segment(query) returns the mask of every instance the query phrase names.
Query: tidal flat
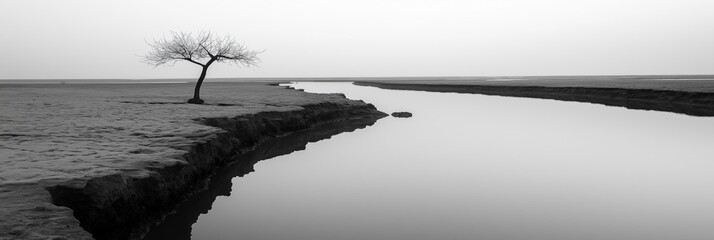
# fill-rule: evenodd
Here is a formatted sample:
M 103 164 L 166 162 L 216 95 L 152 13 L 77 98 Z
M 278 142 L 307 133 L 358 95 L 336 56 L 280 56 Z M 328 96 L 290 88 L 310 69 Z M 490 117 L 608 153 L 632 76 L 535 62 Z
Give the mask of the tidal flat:
M 385 115 L 364 102 L 349 100 L 338 94 L 311 94 L 266 83 L 208 83 L 203 89 L 206 101 L 204 105 L 185 104 L 193 83 L 125 84 L 0 84 L 0 106 L 2 110 L 0 130 L 0 203 L 0 239 L 123 239 L 139 237 L 148 225 L 157 220 L 196 185 L 205 180 L 215 168 L 228 163 L 233 155 L 246 151 L 268 139 L 322 123 L 358 118 L 375 120 Z
M 422 126 L 390 135 L 404 137 L 389 143 L 405 142 L 409 139 L 431 138 L 449 133 L 439 121 L 449 121 L 456 127 L 466 119 L 472 119 L 463 126 L 482 126 L 490 121 L 491 126 L 473 131 L 459 130 L 467 139 L 457 143 L 445 136 L 433 144 L 419 140 L 406 148 L 426 144 L 420 149 L 439 149 L 435 158 L 464 160 L 460 164 L 470 162 L 486 164 L 484 168 L 465 172 L 464 179 L 478 171 L 484 176 L 493 175 L 486 161 L 510 156 L 507 152 L 532 150 L 544 159 L 563 150 L 545 147 L 535 152 L 532 142 L 513 147 L 512 141 L 544 126 L 513 123 L 540 119 L 545 111 L 533 106 L 541 104 L 540 100 L 478 96 L 474 99 L 454 95 L 434 96 L 433 101 L 421 102 L 429 98 L 419 95 L 406 102 L 411 91 L 379 90 L 376 95 L 390 98 L 345 97 L 342 86 L 351 86 L 350 81 L 381 88 L 555 99 L 659 111 L 642 115 L 623 109 L 615 111 L 621 120 L 642 119 L 638 123 L 627 121 L 606 128 L 611 137 L 636 128 L 639 123 L 663 124 L 645 135 L 657 132 L 664 142 L 688 138 L 691 129 L 677 129 L 674 125 L 685 122 L 702 122 L 708 119 L 661 112 L 682 113 L 695 116 L 710 116 L 714 91 L 712 76 L 633 76 L 627 77 L 419 78 L 344 78 L 312 80 L 346 82 L 333 89 L 333 85 L 308 85 L 320 89 L 324 86 L 329 90 L 318 94 L 276 86 L 278 82 L 311 80 L 307 79 L 275 79 L 258 82 L 209 82 L 203 88 L 206 105 L 185 104 L 193 84 L 189 81 L 139 83 L 135 82 L 97 83 L 83 82 L 0 85 L 0 156 L 0 239 L 138 239 L 153 224 L 160 220 L 187 196 L 203 190 L 207 180 L 218 169 L 231 164 L 234 156 L 249 152 L 266 141 L 321 125 L 339 128 L 318 134 L 305 132 L 309 142 L 370 125 L 387 114 L 378 111 L 412 111 L 409 106 L 436 107 L 414 112 L 414 119 L 385 121 L 377 131 L 388 133 L 385 124 L 396 130 L 426 121 L 437 125 Z M 343 165 L 358 164 L 342 175 L 351 174 L 368 159 L 373 162 L 370 166 L 393 165 L 393 171 L 382 170 L 387 178 L 374 187 L 395 185 L 388 180 L 405 173 L 397 169 L 413 164 L 419 153 L 382 143 L 389 137 L 373 136 L 373 140 L 351 145 L 360 146 L 353 156 L 359 156 L 365 149 L 389 149 L 391 161 L 368 155 Z M 613 122 L 612 108 L 579 103 L 574 105 L 563 105 L 568 111 L 553 111 L 557 117 L 543 122 L 550 124 L 563 121 L 566 127 L 573 112 L 596 110 L 594 115 Z M 581 150 L 606 159 L 611 149 L 626 151 L 637 166 L 653 168 L 660 165 L 640 165 L 643 156 L 602 141 Z M 703 139 L 676 150 L 658 149 L 664 155 L 703 165 L 684 150 L 707 152 L 696 146 L 707 145 Z M 474 140 L 482 144 L 481 159 L 469 158 L 473 153 L 458 154 L 457 145 L 469 150 Z M 553 131 L 539 133 L 531 136 L 550 136 L 563 127 L 553 125 Z M 418 177 L 408 176 L 399 188 L 407 188 Z M 685 166 L 673 163 L 680 174 L 693 173 Z M 431 235 L 444 229 L 425 221 L 418 223 L 434 227 Z M 359 126 L 346 128 L 344 123 L 356 119 Z M 283 230 L 273 232 L 277 236 L 295 236 Z M 385 232 L 382 236 L 405 237 L 396 232 Z M 671 181 L 669 185 L 686 186 L 687 182 Z M 528 194 L 532 190 L 518 191 L 514 188 L 512 194 Z M 509 190 L 479 183 L 475 185 L 503 190 Z M 448 195 L 449 186 L 436 191 Z M 448 180 L 454 173 L 448 173 L 439 179 Z M 449 217 L 448 210 L 434 215 Z M 453 114 L 471 108 L 461 117 Z M 640 150 L 655 152 L 647 146 L 640 146 Z M 365 91 L 374 88 L 356 87 L 358 92 Z M 494 211 L 492 216 L 505 216 L 502 212 Z M 548 179 L 533 175 L 533 181 Z M 463 221 L 464 229 L 475 229 Z M 597 121 L 582 125 L 600 126 Z M 588 167 L 599 161 L 583 162 Z M 414 203 L 429 204 L 413 198 Z M 489 130 L 498 131 L 491 135 L 485 134 Z M 269 191 L 284 192 L 280 187 Z M 258 191 L 268 191 L 259 184 Z M 604 194 L 613 189 L 601 188 Z M 519 162 L 525 166 L 536 162 Z M 404 199 L 394 196 L 395 203 Z M 632 132 L 632 140 L 640 134 Z M 662 190 L 651 194 L 667 194 Z M 295 165 L 285 171 L 295 171 Z M 604 170 L 601 174 L 615 174 Z M 255 217 L 265 213 L 256 211 Z M 530 159 L 524 155 L 517 159 Z

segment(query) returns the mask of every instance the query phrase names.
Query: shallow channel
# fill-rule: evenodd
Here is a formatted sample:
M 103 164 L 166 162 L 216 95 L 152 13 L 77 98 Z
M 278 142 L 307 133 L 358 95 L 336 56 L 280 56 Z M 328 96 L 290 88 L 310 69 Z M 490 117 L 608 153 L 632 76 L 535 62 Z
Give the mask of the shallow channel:
M 209 187 L 210 194 L 200 204 L 189 201 L 166 223 L 148 237 L 165 236 L 172 232 L 175 239 L 490 239 L 530 240 L 547 239 L 714 239 L 714 118 L 694 117 L 672 113 L 635 110 L 584 103 L 466 94 L 386 90 L 343 83 L 324 83 L 303 82 L 291 84 L 295 88 L 318 93 L 344 93 L 348 98 L 365 100 L 385 112 L 408 111 L 414 114 L 412 118 L 385 118 L 370 127 L 336 135 L 327 140 L 307 144 L 304 150 L 281 156 L 265 155 L 268 159 L 231 174 L 236 177 L 221 185 Z

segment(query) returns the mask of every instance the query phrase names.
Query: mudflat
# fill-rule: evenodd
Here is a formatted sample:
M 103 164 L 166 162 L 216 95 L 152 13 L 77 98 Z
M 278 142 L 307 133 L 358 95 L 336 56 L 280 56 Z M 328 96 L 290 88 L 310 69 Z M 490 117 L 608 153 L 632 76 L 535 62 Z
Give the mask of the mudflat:
M 185 104 L 193 90 L 193 83 L 115 84 L 2 84 L 0 88 L 0 176 L 0 239 L 92 239 L 91 235 L 81 228 L 71 209 L 54 205 L 50 193 L 45 189 L 59 184 L 82 185 L 92 178 L 118 174 L 129 177 L 141 178 L 156 174 L 155 170 L 185 163 L 184 156 L 191 147 L 211 140 L 225 130 L 203 124 L 196 119 L 217 118 L 229 118 L 263 112 L 281 112 L 301 110 L 305 106 L 327 103 L 349 106 L 366 105 L 362 102 L 349 100 L 338 94 L 312 94 L 263 83 L 207 83 L 201 88 L 205 105 Z

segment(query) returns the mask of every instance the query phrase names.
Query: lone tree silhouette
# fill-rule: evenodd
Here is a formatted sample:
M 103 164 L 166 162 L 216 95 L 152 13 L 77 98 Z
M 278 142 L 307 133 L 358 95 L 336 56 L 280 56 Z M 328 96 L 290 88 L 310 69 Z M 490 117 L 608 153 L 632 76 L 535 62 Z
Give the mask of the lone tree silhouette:
M 237 43 L 237 41 L 229 35 L 221 36 L 217 36 L 210 32 L 203 32 L 195 33 L 173 32 L 170 38 L 164 38 L 147 44 L 152 48 L 144 57 L 144 62 L 157 66 L 167 64 L 172 65 L 178 61 L 187 61 L 201 66 L 202 70 L 195 87 L 193 98 L 189 99 L 187 103 L 200 104 L 204 102 L 200 97 L 200 88 L 205 78 L 208 68 L 215 62 L 230 62 L 243 67 L 256 66 L 260 59 L 256 56 L 259 52 L 248 50 L 244 44 Z

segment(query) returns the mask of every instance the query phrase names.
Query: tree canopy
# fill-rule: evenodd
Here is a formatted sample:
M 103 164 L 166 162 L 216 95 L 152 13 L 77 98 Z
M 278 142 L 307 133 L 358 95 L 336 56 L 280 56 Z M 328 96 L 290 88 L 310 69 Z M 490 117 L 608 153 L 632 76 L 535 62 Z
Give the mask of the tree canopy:
M 165 38 L 148 43 L 151 49 L 144 59 L 146 63 L 157 66 L 165 64 L 173 64 L 178 61 L 187 61 L 204 67 L 209 65 L 214 62 L 231 62 L 245 67 L 252 66 L 256 66 L 260 60 L 257 55 L 260 52 L 248 50 L 244 44 L 239 44 L 231 35 L 218 36 L 210 32 L 204 32 L 196 33 L 172 32 L 171 38 Z
M 204 101 L 200 99 L 200 87 L 206 75 L 208 67 L 215 62 L 230 62 L 242 67 L 255 66 L 259 63 L 258 52 L 249 50 L 244 45 L 239 43 L 229 35 L 219 36 L 215 35 L 210 32 L 203 31 L 196 33 L 172 32 L 171 38 L 164 38 L 151 43 L 147 42 L 151 49 L 144 57 L 144 62 L 156 66 L 167 64 L 173 64 L 179 61 L 186 61 L 202 66 L 202 71 L 194 91 L 194 97 L 188 100 L 189 103 L 201 104 Z

